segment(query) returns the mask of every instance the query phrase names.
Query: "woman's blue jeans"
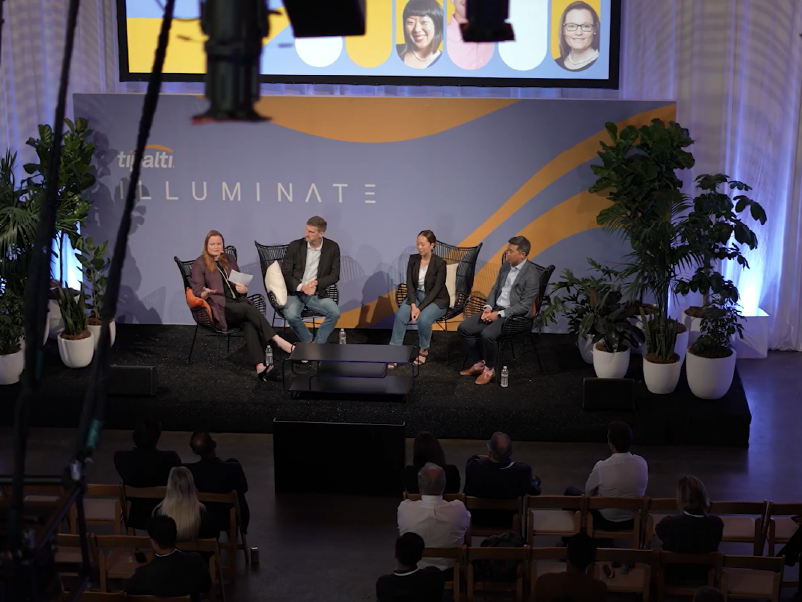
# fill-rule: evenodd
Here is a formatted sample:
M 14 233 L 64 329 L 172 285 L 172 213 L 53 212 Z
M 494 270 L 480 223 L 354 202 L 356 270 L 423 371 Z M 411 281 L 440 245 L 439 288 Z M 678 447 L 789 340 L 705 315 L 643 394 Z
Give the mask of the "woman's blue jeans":
M 417 321 L 419 338 L 419 345 L 421 349 L 429 349 L 431 340 L 433 323 L 446 314 L 447 308 L 441 309 L 434 303 L 430 303 L 421 311 Z M 396 312 L 390 345 L 401 345 L 403 342 L 407 326 L 409 324 L 411 315 L 411 307 L 407 298 Z M 425 297 L 425 292 L 417 289 L 416 293 L 417 303 L 421 303 Z

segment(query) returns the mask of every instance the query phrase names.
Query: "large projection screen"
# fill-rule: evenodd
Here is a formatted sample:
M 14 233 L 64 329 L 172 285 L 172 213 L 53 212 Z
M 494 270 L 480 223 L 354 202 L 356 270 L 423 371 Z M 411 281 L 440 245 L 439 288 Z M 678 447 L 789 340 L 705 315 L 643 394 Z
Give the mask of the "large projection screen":
M 463 42 L 458 25 L 467 0 L 366 0 L 367 24 L 365 37 L 296 38 L 281 1 L 270 0 L 270 8 L 279 12 L 270 19 L 270 36 L 265 38 L 261 66 L 261 80 L 266 83 L 303 83 L 405 85 L 446 85 L 617 88 L 620 35 L 620 0 L 510 0 L 510 19 L 516 35 L 515 41 L 477 44 Z M 151 69 L 161 22 L 163 0 L 117 0 L 121 80 L 126 81 L 147 80 Z M 167 81 L 201 81 L 207 68 L 199 19 L 199 0 L 178 0 L 164 70 Z

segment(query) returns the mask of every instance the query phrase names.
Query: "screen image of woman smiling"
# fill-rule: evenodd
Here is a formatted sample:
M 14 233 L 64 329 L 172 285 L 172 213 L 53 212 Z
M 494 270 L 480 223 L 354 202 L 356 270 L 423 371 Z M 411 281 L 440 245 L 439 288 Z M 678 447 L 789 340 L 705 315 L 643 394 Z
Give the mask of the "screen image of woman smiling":
M 574 71 L 582 71 L 592 66 L 598 58 L 600 53 L 599 27 L 600 23 L 598 15 L 595 9 L 585 2 L 577 1 L 568 5 L 562 15 L 560 25 L 560 57 L 554 61 L 564 69 Z
M 404 8 L 402 20 L 403 24 L 404 44 L 397 45 L 398 54 L 407 66 L 416 69 L 426 69 L 439 60 L 442 54 L 440 47 L 443 40 L 443 7 L 435 0 L 410 0 Z

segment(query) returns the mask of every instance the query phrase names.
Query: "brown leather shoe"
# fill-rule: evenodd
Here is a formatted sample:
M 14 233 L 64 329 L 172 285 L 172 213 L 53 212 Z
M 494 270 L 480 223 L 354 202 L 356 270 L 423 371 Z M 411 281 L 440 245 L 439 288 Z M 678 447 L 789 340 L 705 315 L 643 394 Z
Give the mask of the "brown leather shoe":
M 493 370 L 487 371 L 483 370 L 476 380 L 474 384 L 480 385 L 484 385 L 489 383 L 493 381 L 495 377 L 495 371 Z
M 482 368 L 475 368 L 472 366 L 468 368 L 460 371 L 460 375 L 465 376 L 477 376 L 483 373 L 484 369 Z

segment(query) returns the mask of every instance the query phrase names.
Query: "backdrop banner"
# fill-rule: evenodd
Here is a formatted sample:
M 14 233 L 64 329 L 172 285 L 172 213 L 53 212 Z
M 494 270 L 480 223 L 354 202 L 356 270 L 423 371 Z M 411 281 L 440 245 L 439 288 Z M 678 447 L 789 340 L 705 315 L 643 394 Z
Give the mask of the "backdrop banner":
M 486 294 L 494 282 L 508 238 L 524 234 L 532 243 L 531 259 L 542 265 L 556 265 L 555 279 L 565 267 L 584 275 L 588 257 L 610 264 L 622 261 L 629 245 L 597 228 L 596 215 L 608 202 L 603 196 L 586 193 L 595 178 L 590 169 L 601 141 L 606 140 L 605 122 L 640 126 L 654 119 L 674 120 L 677 105 L 668 101 L 314 97 L 264 97 L 257 108 L 272 121 L 255 124 L 227 123 L 192 126 L 191 117 L 207 108 L 204 98 L 186 95 L 162 95 L 145 158 L 123 275 L 118 321 L 129 323 L 192 324 L 178 270 L 171 258 L 190 260 L 200 255 L 206 233 L 211 229 L 222 231 L 227 245 L 237 246 L 241 270 L 255 275 L 249 293 L 265 293 L 254 241 L 272 246 L 303 237 L 306 219 L 318 214 L 328 221 L 327 236 L 341 247 L 340 327 L 390 327 L 395 309 L 394 290 L 403 277 L 419 231 L 430 228 L 442 242 L 463 246 L 483 244 L 473 291 Z M 98 184 L 90 193 L 93 209 L 84 234 L 114 243 L 130 175 L 143 96 L 136 94 L 75 94 L 75 116 L 88 118 L 97 143 Z

